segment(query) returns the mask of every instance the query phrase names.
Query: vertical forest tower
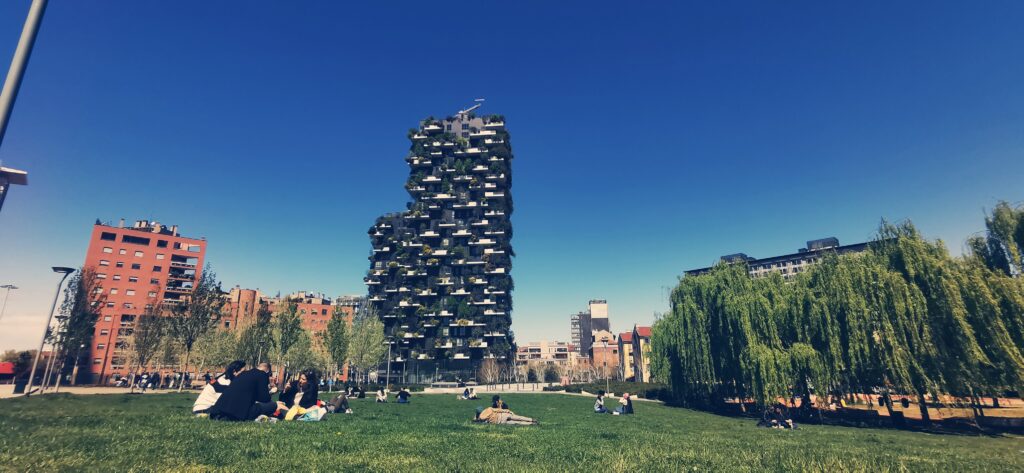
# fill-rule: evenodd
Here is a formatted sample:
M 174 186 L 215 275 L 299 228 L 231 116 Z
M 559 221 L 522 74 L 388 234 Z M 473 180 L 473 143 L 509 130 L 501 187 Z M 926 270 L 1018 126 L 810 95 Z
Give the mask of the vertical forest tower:
M 372 243 L 371 266 L 365 281 L 368 287 L 368 305 L 382 319 L 391 350 L 389 379 L 404 382 L 422 382 L 473 378 L 485 358 L 504 363 L 514 361 L 511 319 L 513 282 L 510 274 L 512 250 L 511 148 L 503 117 L 494 115 L 482 119 L 465 110 L 442 120 L 428 118 L 407 134 L 411 142 L 409 157 L 410 174 L 405 186 L 411 198 L 406 211 L 381 216 L 368 232 Z

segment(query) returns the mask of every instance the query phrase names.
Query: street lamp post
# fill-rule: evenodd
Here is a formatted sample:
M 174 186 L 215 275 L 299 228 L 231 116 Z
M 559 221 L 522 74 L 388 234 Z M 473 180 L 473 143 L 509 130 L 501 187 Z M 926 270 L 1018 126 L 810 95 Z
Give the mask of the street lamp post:
M 0 285 L 0 289 L 6 289 L 5 294 L 2 306 L 0 306 L 0 318 L 1 320 L 6 307 L 7 299 L 8 299 L 10 290 L 14 289 L 18 289 L 18 287 L 14 285 L 10 284 L 6 284 L 4 285 Z
M 50 325 L 62 285 L 69 275 L 75 271 L 75 268 L 63 267 L 52 267 L 53 272 L 63 275 L 58 284 L 53 302 L 47 318 L 47 322 L 44 329 L 39 348 L 34 359 L 25 393 L 26 397 L 30 395 L 32 391 L 32 385 L 39 360 L 45 344 L 47 331 Z
M 43 380 L 40 386 L 40 391 L 45 391 L 50 387 L 56 360 L 60 356 L 58 353 L 59 348 L 62 344 L 61 339 L 63 327 L 67 316 L 58 313 L 55 317 L 58 321 L 58 325 L 51 338 L 51 351 L 50 355 L 47 359 L 47 363 L 44 372 Z

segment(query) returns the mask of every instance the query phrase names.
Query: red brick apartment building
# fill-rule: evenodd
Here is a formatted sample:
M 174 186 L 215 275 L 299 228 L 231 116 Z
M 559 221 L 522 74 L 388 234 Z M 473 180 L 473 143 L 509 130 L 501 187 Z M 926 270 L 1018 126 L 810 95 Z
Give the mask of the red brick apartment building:
M 106 301 L 96 325 L 89 360 L 89 370 L 93 383 L 106 383 L 113 374 L 126 375 L 130 367 L 126 366 L 128 356 L 123 350 L 136 318 L 149 307 L 158 304 L 171 305 L 180 304 L 197 282 L 203 265 L 206 248 L 206 240 L 179 236 L 177 226 L 165 226 L 155 221 L 139 220 L 128 228 L 122 219 L 118 227 L 98 222 L 93 227 L 84 267 L 94 268 Z

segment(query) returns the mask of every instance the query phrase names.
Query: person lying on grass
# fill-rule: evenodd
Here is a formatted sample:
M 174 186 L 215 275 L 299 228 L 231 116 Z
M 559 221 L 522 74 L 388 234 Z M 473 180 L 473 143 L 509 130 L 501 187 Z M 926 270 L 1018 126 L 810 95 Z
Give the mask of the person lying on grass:
M 629 392 L 623 394 L 620 400 L 620 406 L 611 414 L 616 415 L 630 415 L 634 413 L 632 401 Z
M 209 410 L 210 419 L 234 421 L 251 421 L 263 416 L 273 416 L 276 412 L 288 410 L 282 402 L 275 403 L 271 400 L 270 389 L 270 377 L 271 367 L 269 363 L 263 361 L 257 368 L 246 371 L 237 376 Z
M 329 413 L 339 413 L 352 414 L 353 412 L 349 406 L 348 397 L 344 391 L 329 402 L 326 408 Z
M 531 418 L 517 415 L 507 408 L 507 404 L 500 400 L 500 396 L 494 395 L 492 403 L 492 407 L 484 408 L 478 408 L 474 422 L 496 424 L 529 425 L 538 425 L 539 422 Z
M 226 367 L 224 373 L 211 381 L 202 389 L 193 406 L 192 410 L 193 414 L 200 415 L 207 415 L 209 410 L 216 402 L 227 388 L 235 377 L 242 373 L 245 363 L 243 360 L 235 360 Z

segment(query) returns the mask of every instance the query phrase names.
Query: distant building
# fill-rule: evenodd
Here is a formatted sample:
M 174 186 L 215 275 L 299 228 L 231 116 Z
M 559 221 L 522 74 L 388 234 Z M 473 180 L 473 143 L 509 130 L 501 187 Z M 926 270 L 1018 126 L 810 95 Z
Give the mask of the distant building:
M 618 344 L 615 335 L 606 330 L 595 330 L 592 336 L 592 340 L 590 350 L 590 361 L 592 365 L 600 371 L 602 377 L 613 377 L 618 373 L 620 360 Z
M 619 359 L 619 363 L 622 379 L 628 381 L 632 381 L 635 373 L 634 366 L 635 363 L 633 351 L 632 332 L 621 332 L 618 337 Z
M 594 337 L 594 332 L 599 331 L 610 331 L 610 326 L 608 312 L 608 305 L 606 300 L 599 300 L 595 299 L 588 302 L 588 310 L 572 315 L 570 319 L 572 341 L 579 349 L 579 356 L 589 358 Z
M 652 334 L 651 327 L 639 326 L 635 325 L 631 335 L 632 341 L 632 350 L 634 362 L 633 366 L 634 380 L 638 382 L 650 382 L 651 377 L 650 368 L 650 343 Z
M 225 302 L 220 322 L 220 326 L 227 329 L 233 329 L 244 325 L 255 319 L 255 317 L 260 308 L 269 305 L 265 296 L 261 294 L 259 290 L 249 289 L 243 289 L 237 286 L 233 288 L 224 296 Z
M 555 364 L 561 366 L 569 366 L 572 362 L 572 357 L 574 350 L 572 344 L 564 342 L 554 341 L 541 341 L 539 342 L 531 342 L 517 347 L 516 360 L 516 365 L 521 365 L 531 363 L 542 363 Z
M 96 222 L 93 228 L 84 266 L 95 271 L 105 300 L 95 327 L 88 363 L 92 383 L 106 383 L 113 374 L 124 375 L 128 373 L 127 339 L 132 333 L 136 318 L 150 308 L 161 304 L 168 307 L 182 304 L 199 281 L 207 243 L 204 239 L 188 238 L 180 235 L 177 226 L 165 226 L 155 221 L 139 220 L 128 228 L 122 219 L 118 226 Z
M 794 275 L 805 271 L 808 266 L 818 261 L 823 254 L 830 252 L 839 254 L 856 253 L 866 251 L 869 243 L 860 243 L 842 246 L 835 236 L 821 239 L 808 241 L 806 247 L 799 250 L 795 253 L 758 259 L 749 256 L 743 253 L 738 253 L 722 256 L 719 261 L 729 264 L 745 262 L 749 268 L 749 274 L 753 277 L 760 277 L 779 272 L 783 277 L 788 279 Z M 686 271 L 685 275 L 692 276 L 704 274 L 710 271 L 714 267 L 707 267 Z
M 334 307 L 331 299 L 320 293 L 315 293 L 308 291 L 299 291 L 282 298 L 281 304 L 288 303 L 295 303 L 297 307 L 297 312 L 301 320 L 301 325 L 303 329 L 314 333 L 324 332 L 333 315 Z M 352 311 L 348 311 L 349 322 L 351 322 Z

